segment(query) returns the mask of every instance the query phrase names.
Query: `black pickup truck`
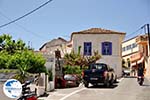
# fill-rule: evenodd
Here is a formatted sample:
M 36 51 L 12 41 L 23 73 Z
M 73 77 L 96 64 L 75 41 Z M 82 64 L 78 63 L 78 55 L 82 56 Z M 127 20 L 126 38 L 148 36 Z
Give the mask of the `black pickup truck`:
M 111 86 L 116 80 L 116 76 L 112 67 L 111 69 L 107 64 L 101 63 L 95 63 L 90 65 L 89 65 L 88 69 L 83 71 L 82 74 L 83 82 L 85 87 L 88 87 L 89 85 L 90 82 L 92 85 L 98 85 L 99 83 L 105 85 L 107 87 Z

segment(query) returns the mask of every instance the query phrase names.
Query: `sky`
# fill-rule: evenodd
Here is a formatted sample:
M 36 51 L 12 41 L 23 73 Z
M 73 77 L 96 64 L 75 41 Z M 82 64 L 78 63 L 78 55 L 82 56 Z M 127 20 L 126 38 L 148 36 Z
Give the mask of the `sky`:
M 39 49 L 43 44 L 59 37 L 61 37 L 69 41 L 71 36 L 71 33 L 89 29 L 92 28 L 100 28 L 117 31 L 126 33 L 126 37 L 130 38 L 131 37 L 139 33 L 137 30 L 145 24 L 150 24 L 150 0 L 52 0 L 51 2 L 36 11 L 25 17 L 17 21 L 16 22 L 0 28 L 0 35 L 4 34 L 10 34 L 15 40 L 20 39 L 21 39 L 28 45 L 32 46 L 35 50 L 39 50 Z M 49 0 L 0 0 L 0 26 L 9 22 L 29 12 L 38 7 L 44 3 L 48 1 Z

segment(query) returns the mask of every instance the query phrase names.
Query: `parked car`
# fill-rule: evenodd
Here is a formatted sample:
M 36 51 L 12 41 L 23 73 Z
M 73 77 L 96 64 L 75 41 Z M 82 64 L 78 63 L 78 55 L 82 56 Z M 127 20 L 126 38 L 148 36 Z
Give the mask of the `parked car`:
M 82 75 L 83 79 L 84 86 L 87 87 L 89 86 L 89 82 L 90 83 L 93 85 L 103 84 L 104 85 L 107 87 L 111 86 L 115 82 L 117 78 L 113 69 L 114 68 L 109 67 L 107 64 L 101 63 L 95 63 L 90 65 L 89 65 L 88 69 L 83 71 Z
M 64 74 L 64 78 L 65 86 L 68 87 L 78 87 L 80 83 L 80 79 L 79 79 L 78 75 L 72 74 L 66 74 L 65 76 Z

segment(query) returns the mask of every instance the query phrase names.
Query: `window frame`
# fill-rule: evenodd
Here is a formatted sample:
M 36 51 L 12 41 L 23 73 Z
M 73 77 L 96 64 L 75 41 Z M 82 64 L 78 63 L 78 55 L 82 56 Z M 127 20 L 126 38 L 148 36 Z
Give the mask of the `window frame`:
M 84 55 L 87 56 L 91 56 L 92 54 L 92 42 L 84 42 Z
M 106 41 L 108 42 L 104 42 L 100 43 L 102 44 L 101 48 L 102 46 L 102 55 L 112 55 L 112 42 L 110 42 Z M 109 47 L 106 47 L 107 46 Z

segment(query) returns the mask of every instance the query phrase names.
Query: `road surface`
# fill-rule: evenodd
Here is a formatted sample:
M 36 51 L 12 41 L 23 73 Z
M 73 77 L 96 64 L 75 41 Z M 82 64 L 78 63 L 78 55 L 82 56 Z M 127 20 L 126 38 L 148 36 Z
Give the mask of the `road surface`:
M 150 83 L 146 78 L 143 86 L 139 86 L 139 84 L 137 82 L 136 78 L 124 78 L 117 84 L 110 88 L 104 88 L 103 86 L 99 86 L 95 87 L 92 86 L 88 88 L 86 88 L 83 86 L 77 87 L 79 88 L 65 89 L 59 89 L 51 93 L 50 93 L 49 97 L 44 100 L 150 100 Z
M 55 90 L 56 91 L 50 92 L 48 97 L 40 98 L 40 100 L 150 100 L 150 81 L 146 79 L 145 78 L 144 84 L 143 86 L 139 86 L 136 80 L 136 78 L 123 78 L 121 81 L 112 87 L 110 88 L 104 88 L 103 86 L 99 86 L 95 87 L 91 86 L 88 88 L 86 88 L 82 85 L 80 85 L 80 87 L 73 88 L 61 89 L 57 89 Z M 5 96 L 2 90 L 2 84 L 0 84 L 0 89 L 1 87 L 0 94 L 0 100 L 14 100 L 16 99 L 11 99 Z

